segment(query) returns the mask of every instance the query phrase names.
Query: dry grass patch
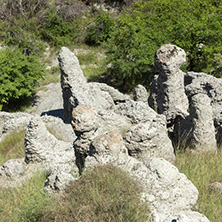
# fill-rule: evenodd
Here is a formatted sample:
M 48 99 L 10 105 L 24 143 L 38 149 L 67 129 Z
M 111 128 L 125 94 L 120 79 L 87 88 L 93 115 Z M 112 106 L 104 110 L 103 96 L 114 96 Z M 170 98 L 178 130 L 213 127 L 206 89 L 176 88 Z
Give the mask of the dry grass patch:
M 141 186 L 124 172 L 118 168 L 110 165 L 97 167 L 91 171 L 84 173 L 80 179 L 70 184 L 64 194 L 58 198 L 54 209 L 46 213 L 42 221 L 48 222 L 53 221 L 95 222 L 95 221 L 102 222 L 108 221 L 117 222 L 141 222 L 148 221 L 150 214 L 146 203 L 140 201 L 140 197 L 142 190 Z
M 211 152 L 195 153 L 191 153 L 187 151 L 183 152 L 177 154 L 176 165 L 181 173 L 184 173 L 194 184 L 197 188 L 199 192 L 199 197 L 197 206 L 197 210 L 207 216 L 210 221 L 221 222 L 222 208 L 222 195 L 211 190 L 209 184 L 213 182 L 222 182 L 222 151 L 220 150 L 216 153 Z

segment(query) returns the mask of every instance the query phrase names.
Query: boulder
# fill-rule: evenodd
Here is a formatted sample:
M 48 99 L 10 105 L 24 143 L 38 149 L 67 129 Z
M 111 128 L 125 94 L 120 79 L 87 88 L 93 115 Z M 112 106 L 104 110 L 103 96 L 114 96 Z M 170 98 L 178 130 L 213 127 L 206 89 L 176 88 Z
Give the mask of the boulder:
M 16 113 L 0 112 L 0 141 L 2 141 L 6 135 L 7 135 L 14 131 L 18 131 L 26 128 L 33 115 L 26 113 L 22 113 L 20 112 Z
M 162 222 L 167 219 L 171 215 L 182 215 L 181 211 L 183 212 L 189 212 L 189 215 L 193 215 L 194 220 L 198 216 L 204 218 L 203 215 L 196 213 L 192 214 L 191 209 L 195 206 L 198 196 L 198 192 L 196 188 L 187 178 L 184 174 L 179 173 L 177 168 L 165 160 L 160 158 L 152 158 L 148 161 L 145 164 L 133 157 L 128 156 L 121 141 L 121 136 L 117 134 L 113 135 L 114 134 L 111 132 L 95 138 L 95 139 L 92 143 L 93 145 L 89 154 L 85 160 L 85 171 L 99 165 L 106 163 L 110 163 L 130 173 L 130 176 L 139 181 L 144 189 L 141 199 L 145 200 L 150 208 L 153 222 Z
M 31 163 L 40 163 L 42 168 L 49 172 L 51 172 L 50 175 L 55 175 L 50 177 L 50 183 L 46 182 L 47 188 L 52 188 L 54 187 L 49 185 L 58 182 L 56 175 L 64 175 L 71 174 L 71 172 L 75 172 L 67 178 L 74 179 L 74 175 L 77 177 L 79 170 L 75 163 L 75 158 L 74 151 L 72 143 L 70 143 L 58 140 L 51 134 L 48 132 L 46 127 L 40 117 L 33 117 L 28 126 L 26 131 L 25 142 L 25 150 L 26 154 L 25 159 L 26 163 L 30 164 Z M 63 187 L 70 181 L 66 179 L 64 182 L 59 182 L 63 184 L 59 187 Z M 52 183 L 52 178 L 56 179 Z
M 199 213 L 200 212 L 188 211 L 182 211 L 184 212 L 180 212 L 174 215 L 170 216 L 162 222 L 210 222 L 204 215 Z

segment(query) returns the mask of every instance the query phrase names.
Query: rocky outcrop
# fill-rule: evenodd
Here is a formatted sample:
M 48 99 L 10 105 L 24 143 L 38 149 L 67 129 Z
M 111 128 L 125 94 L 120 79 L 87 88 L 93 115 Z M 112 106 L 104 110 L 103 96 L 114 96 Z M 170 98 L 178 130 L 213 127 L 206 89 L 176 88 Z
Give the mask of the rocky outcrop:
M 216 136 L 218 145 L 221 143 L 222 133 L 222 129 L 221 125 L 222 121 L 222 116 L 221 112 L 222 108 L 222 81 L 212 76 L 202 73 L 189 72 L 185 74 L 180 70 L 180 66 L 185 62 L 186 53 L 175 45 L 167 44 L 161 47 L 155 54 L 155 63 L 156 67 L 159 72 L 159 76 L 155 76 L 154 80 L 151 84 L 151 92 L 148 100 L 150 106 L 154 108 L 157 112 L 166 116 L 169 135 L 176 147 L 180 147 L 183 142 L 187 146 L 191 146 L 196 148 L 199 150 L 203 149 L 211 150 L 215 150 L 215 127 L 217 132 Z
M 130 155 L 144 162 L 148 160 L 153 157 L 161 157 L 166 159 L 169 161 L 173 162 L 175 159 L 174 151 L 170 140 L 165 129 L 166 129 L 165 118 L 161 115 L 157 115 L 155 119 L 142 123 L 137 124 L 132 126 L 128 132 L 124 136 L 125 144 L 127 148 Z
M 159 71 L 159 75 L 155 78 L 155 82 L 152 86 L 150 94 L 151 99 L 149 99 L 150 105 L 151 106 L 157 105 L 157 109 L 158 113 L 166 115 L 168 125 L 172 124 L 173 120 L 175 120 L 177 116 L 181 116 L 183 118 L 188 115 L 188 100 L 185 93 L 184 86 L 184 77 L 185 73 L 180 70 L 180 66 L 186 62 L 186 55 L 183 49 L 171 44 L 166 44 L 161 47 L 155 54 L 155 65 Z
M 58 56 L 60 66 L 61 74 L 61 83 L 63 95 L 64 107 L 64 121 L 70 123 L 72 116 L 72 111 L 77 105 L 82 104 L 86 104 L 91 106 L 98 111 L 101 110 L 107 110 L 114 106 L 114 102 L 112 98 L 109 93 L 105 91 L 100 89 L 96 84 L 88 84 L 86 79 L 84 76 L 79 64 L 79 62 L 75 55 L 67 48 L 63 47 L 60 52 L 59 57 Z
M 41 163 L 41 165 L 49 174 L 49 178 L 46 183 L 46 189 L 52 189 L 65 188 L 66 183 L 79 177 L 77 165 L 76 167 L 75 163 L 75 158 L 72 143 L 69 143 L 62 141 L 57 140 L 53 135 L 48 132 L 45 125 L 42 121 L 40 117 L 34 117 L 30 122 L 27 129 L 25 139 L 25 153 L 26 151 L 25 162 L 28 163 Z M 67 179 L 62 182 L 63 183 L 61 186 L 61 180 L 59 180 L 59 176 L 66 174 L 70 174 L 67 182 Z M 60 186 L 55 184 L 60 183 Z M 70 172 L 74 172 L 71 175 Z
M 208 95 L 199 93 L 191 97 L 190 102 L 190 114 L 192 122 L 191 137 L 190 143 L 189 144 L 190 148 L 193 148 L 197 150 L 216 150 L 217 143 L 216 145 L 215 130 L 213 120 L 213 114 L 211 105 L 211 100 L 208 96 Z
M 210 103 L 212 107 L 213 115 L 214 125 L 216 129 L 216 134 L 218 145 L 219 147 L 222 141 L 222 79 L 220 78 L 216 78 L 210 75 L 208 75 L 204 73 L 188 72 L 185 76 L 185 88 L 187 96 L 190 97 L 199 93 L 207 95 L 211 100 Z
M 16 113 L 0 112 L 0 141 L 4 139 L 4 137 L 14 131 L 18 131 L 26 128 L 28 124 L 32 117 L 32 115 L 31 114 L 23 113 Z

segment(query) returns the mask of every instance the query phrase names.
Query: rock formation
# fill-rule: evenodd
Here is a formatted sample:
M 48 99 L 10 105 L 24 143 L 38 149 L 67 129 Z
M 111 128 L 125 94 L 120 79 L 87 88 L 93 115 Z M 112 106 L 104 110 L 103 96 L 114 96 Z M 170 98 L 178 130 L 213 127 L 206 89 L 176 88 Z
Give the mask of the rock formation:
M 188 115 L 188 100 L 185 93 L 184 86 L 184 77 L 185 73 L 180 70 L 180 66 L 186 62 L 186 56 L 185 51 L 175 45 L 167 44 L 161 47 L 155 54 L 155 64 L 159 71 L 159 75 L 155 79 L 155 85 L 154 83 L 155 88 L 151 88 L 151 97 L 156 101 L 157 107 L 152 107 L 157 109 L 158 113 L 165 115 L 167 119 L 167 123 L 170 125 L 172 121 L 176 119 L 177 116 L 181 116 L 183 118 Z
M 216 150 L 216 145 L 215 130 L 213 122 L 213 114 L 211 104 L 211 100 L 208 95 L 199 93 L 191 97 L 190 108 L 190 114 L 192 122 L 191 137 L 189 147 L 198 150 Z
M 221 112 L 222 108 L 222 81 L 212 76 L 202 73 L 189 72 L 185 74 L 180 70 L 180 66 L 185 62 L 186 53 L 175 45 L 167 44 L 161 47 L 155 54 L 155 64 L 160 74 L 156 76 L 151 84 L 151 92 L 148 100 L 150 106 L 157 110 L 157 112 L 166 116 L 167 120 L 168 134 L 177 148 L 181 143 L 185 143 L 186 146 L 191 146 L 199 150 L 203 149 L 208 150 L 215 150 L 216 145 L 215 138 L 215 126 L 217 133 L 216 137 L 219 145 L 222 137 L 222 129 L 221 125 L 222 121 L 222 116 Z
M 221 83 L 214 79 L 204 80 L 204 74 L 184 74 L 179 68 L 185 61 L 185 53 L 182 49 L 167 43 L 159 49 L 155 56 L 155 63 L 159 71 L 159 76 L 156 76 L 152 86 L 149 102 L 159 113 L 150 108 L 147 102 L 147 93 L 145 88 L 140 85 L 135 88 L 134 100 L 115 89 L 103 83 L 88 83 L 80 67 L 78 60 L 70 50 L 63 47 L 59 55 L 59 61 L 61 72 L 61 83 L 63 96 L 64 114 L 64 119 L 46 115 L 40 116 L 29 114 L 16 114 L 0 113 L 0 130 L 2 138 L 15 129 L 27 126 L 25 140 L 25 158 L 13 160 L 9 160 L 0 167 L 0 186 L 21 184 L 30 177 L 35 170 L 46 170 L 47 178 L 44 185 L 47 192 L 62 191 L 70 181 L 76 180 L 85 171 L 99 164 L 110 163 L 128 172 L 130 176 L 140 181 L 143 187 L 143 194 L 140 199 L 148 202 L 152 216 L 152 221 L 157 222 L 199 222 L 210 222 L 205 216 L 197 212 L 192 211 L 196 204 L 198 196 L 198 192 L 195 186 L 172 164 L 175 158 L 173 146 L 168 136 L 168 131 L 178 136 L 180 130 L 191 130 L 190 142 L 197 149 L 204 146 L 207 150 L 216 146 L 213 121 L 221 127 L 221 92 L 219 88 Z M 62 138 L 58 139 L 49 132 L 53 128 Z M 190 104 L 190 113 L 188 113 L 188 97 Z

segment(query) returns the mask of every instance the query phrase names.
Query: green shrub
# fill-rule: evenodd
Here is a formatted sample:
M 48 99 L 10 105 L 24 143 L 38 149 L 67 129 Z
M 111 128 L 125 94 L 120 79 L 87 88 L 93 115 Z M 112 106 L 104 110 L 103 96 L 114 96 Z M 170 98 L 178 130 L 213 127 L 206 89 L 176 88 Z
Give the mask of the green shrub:
M 215 54 L 222 52 L 222 22 L 221 18 L 222 8 L 222 2 L 214 0 L 210 1 L 206 0 L 189 1 L 185 0 L 180 1 L 162 0 L 151 0 L 149 1 L 141 0 L 135 2 L 131 9 L 121 15 L 118 22 L 119 26 L 111 33 L 111 37 L 108 41 L 107 47 L 108 51 L 108 59 L 107 63 L 112 65 L 109 71 L 110 76 L 118 82 L 126 89 L 132 89 L 138 83 L 143 83 L 151 80 L 154 73 L 152 69 L 154 65 L 154 55 L 156 50 L 162 45 L 170 42 L 177 45 L 186 51 L 188 60 L 185 68 L 189 71 L 191 70 L 199 72 L 202 71 L 209 73 L 216 73 L 221 72 L 216 63 Z
M 58 15 L 57 10 L 55 7 L 51 7 L 50 9 L 46 11 L 45 19 L 42 23 L 39 28 L 39 34 L 42 40 L 47 41 L 50 45 L 54 46 L 59 47 L 66 45 L 74 44 L 74 42 L 76 39 L 79 29 L 78 23 L 74 21 L 65 21 Z
M 101 12 L 95 19 L 93 23 L 89 25 L 87 32 L 86 41 L 86 43 L 91 45 L 96 44 L 100 44 L 103 42 L 107 41 L 107 40 L 110 36 L 110 35 L 113 30 L 115 26 L 115 22 L 113 18 L 110 17 L 107 13 L 103 12 Z
M 98 221 L 102 222 L 108 221 L 117 222 L 124 221 L 141 222 L 148 221 L 149 215 L 149 211 L 146 203 L 141 203 L 140 197 L 142 189 L 141 189 L 140 185 L 128 176 L 126 172 L 124 172 L 118 168 L 110 165 L 96 167 L 96 168 L 83 174 L 80 179 L 71 183 L 67 188 L 65 193 L 56 201 L 55 210 L 47 211 L 42 220 L 47 222 L 54 221 L 74 221 L 78 222 L 83 221 L 92 221 L 90 222 Z
M 1 72 L 0 79 L 0 111 L 3 106 L 22 99 L 30 97 L 34 91 L 36 85 L 38 80 L 46 73 L 45 68 L 43 64 L 33 56 L 25 56 L 20 50 L 16 49 L 7 48 L 3 50 L 0 50 L 0 74 Z

